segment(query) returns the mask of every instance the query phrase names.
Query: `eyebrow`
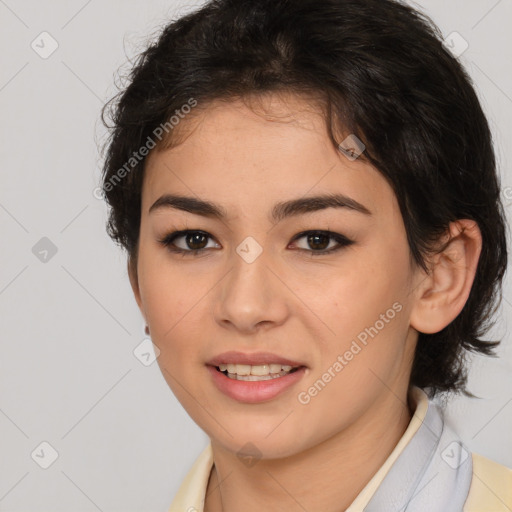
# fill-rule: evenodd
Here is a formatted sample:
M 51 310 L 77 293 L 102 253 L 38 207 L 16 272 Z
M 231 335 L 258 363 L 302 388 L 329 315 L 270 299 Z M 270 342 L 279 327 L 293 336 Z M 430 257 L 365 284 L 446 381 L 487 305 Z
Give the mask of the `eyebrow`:
M 286 218 L 299 215 L 318 211 L 330 208 L 346 208 L 366 215 L 371 216 L 372 212 L 363 205 L 355 200 L 343 194 L 327 194 L 325 195 L 309 196 L 277 203 L 273 207 L 271 212 L 270 219 L 273 222 L 278 222 Z M 169 194 L 165 194 L 158 198 L 149 209 L 148 213 L 170 208 L 179 210 L 210 218 L 215 218 L 221 220 L 225 220 L 228 216 L 226 210 L 221 206 L 206 200 L 193 197 Z

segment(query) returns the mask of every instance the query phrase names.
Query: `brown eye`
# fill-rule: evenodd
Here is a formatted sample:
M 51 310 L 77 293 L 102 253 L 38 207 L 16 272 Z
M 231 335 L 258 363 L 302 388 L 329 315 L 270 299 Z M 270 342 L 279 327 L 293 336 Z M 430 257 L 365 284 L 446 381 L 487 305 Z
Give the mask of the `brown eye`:
M 342 248 L 352 244 L 355 242 L 340 234 L 327 231 L 306 231 L 301 233 L 300 233 L 294 238 L 294 242 L 303 238 L 306 239 L 306 247 L 299 248 L 309 253 L 313 256 L 322 255 L 332 253 Z M 334 242 L 333 246 L 329 247 L 332 242 Z
M 182 231 L 177 231 L 170 234 L 158 241 L 163 245 L 169 249 L 169 251 L 176 253 L 180 253 L 185 256 L 189 254 L 196 255 L 204 252 L 211 247 L 207 247 L 208 240 L 213 238 L 208 233 L 196 230 L 184 230 Z M 180 245 L 175 242 L 180 240 Z
M 328 247 L 331 240 L 330 236 L 323 234 L 311 234 L 307 236 L 307 241 L 310 247 L 316 250 L 324 250 Z
M 194 250 L 203 249 L 207 240 L 207 236 L 201 233 L 193 232 L 184 236 L 185 242 L 188 246 L 190 248 Z

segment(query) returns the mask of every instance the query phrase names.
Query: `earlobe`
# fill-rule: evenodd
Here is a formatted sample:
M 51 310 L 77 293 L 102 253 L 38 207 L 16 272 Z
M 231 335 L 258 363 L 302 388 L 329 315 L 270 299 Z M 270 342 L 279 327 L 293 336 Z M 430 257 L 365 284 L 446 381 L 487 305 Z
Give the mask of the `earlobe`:
M 480 230 L 476 222 L 467 218 L 450 223 L 443 250 L 432 258 L 429 274 L 421 281 L 415 292 L 417 297 L 416 301 L 411 312 L 411 326 L 419 332 L 426 333 L 435 333 L 440 331 L 452 322 L 462 310 L 469 296 L 475 276 L 482 245 L 482 240 Z

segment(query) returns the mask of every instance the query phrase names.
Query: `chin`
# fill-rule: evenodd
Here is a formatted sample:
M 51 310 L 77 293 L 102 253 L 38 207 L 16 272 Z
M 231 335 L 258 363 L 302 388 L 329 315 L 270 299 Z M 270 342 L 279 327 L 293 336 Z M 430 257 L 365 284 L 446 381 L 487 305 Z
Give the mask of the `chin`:
M 262 459 L 278 459 L 293 456 L 308 447 L 297 443 L 303 434 L 296 432 L 291 429 L 283 428 L 283 424 L 275 428 L 284 417 L 261 424 L 256 428 L 251 428 L 245 425 L 237 426 L 232 423 L 226 432 L 216 424 L 214 432 L 206 432 L 214 444 L 220 445 L 223 449 L 228 451 L 239 457 L 247 456 Z
M 243 462 L 249 460 L 249 461 L 281 459 L 292 456 L 301 451 L 299 447 L 295 444 L 290 444 L 284 443 L 282 438 L 277 438 L 271 441 L 262 437 L 261 439 L 255 438 L 245 435 L 246 436 L 236 437 L 234 439 L 224 440 L 225 442 L 213 440 L 214 443 L 218 442 L 227 450 L 238 457 Z

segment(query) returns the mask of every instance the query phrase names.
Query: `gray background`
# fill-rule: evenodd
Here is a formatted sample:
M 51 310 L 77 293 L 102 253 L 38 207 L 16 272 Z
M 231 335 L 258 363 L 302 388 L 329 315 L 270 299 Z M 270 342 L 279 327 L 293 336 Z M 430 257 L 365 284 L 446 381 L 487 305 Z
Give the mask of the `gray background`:
M 166 511 L 187 470 L 208 441 L 206 436 L 191 420 L 169 390 L 159 370 L 136 350 L 145 337 L 142 320 L 128 281 L 124 255 L 105 234 L 106 206 L 92 193 L 99 183 L 101 163 L 99 148 L 106 134 L 98 118 L 102 104 L 114 94 L 115 72 L 129 69 L 129 62 L 171 17 L 182 15 L 201 3 L 154 0 L 66 1 L 0 0 L 0 35 L 2 59 L 0 70 L 0 181 L 1 262 L 0 267 L 1 348 L 0 367 L 0 511 Z M 512 38 L 511 34 L 512 4 L 511 0 L 425 0 L 415 4 L 433 17 L 445 36 L 456 30 L 470 46 L 460 57 L 474 81 L 493 130 L 509 219 L 512 200 L 510 164 L 512 155 Z M 512 313 L 512 296 L 507 278 L 504 300 L 493 335 L 505 337 L 497 359 L 474 357 L 468 386 L 483 400 L 455 399 L 448 405 L 448 418 L 471 449 L 512 468 L 512 344 L 508 326 Z M 59 456 L 46 470 L 40 466 L 52 462 L 52 449 L 40 443 L 47 442 Z M 49 51 L 54 40 L 59 47 L 45 59 L 40 54 Z

